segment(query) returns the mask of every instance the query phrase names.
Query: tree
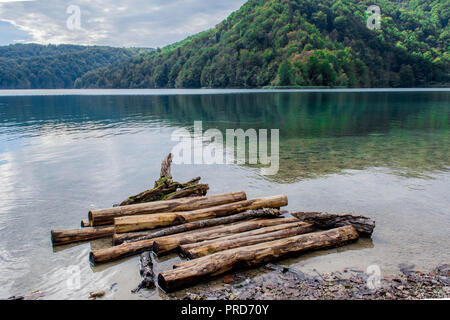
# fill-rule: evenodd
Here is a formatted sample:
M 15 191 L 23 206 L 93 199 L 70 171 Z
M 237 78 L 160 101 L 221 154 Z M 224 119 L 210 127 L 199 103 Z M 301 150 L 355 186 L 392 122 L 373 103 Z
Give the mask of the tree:
M 290 86 L 292 83 L 293 75 L 292 66 L 290 62 L 288 61 L 284 61 L 280 66 L 278 74 L 279 74 L 279 85 L 282 86 Z
M 415 85 L 415 78 L 413 70 L 411 66 L 409 65 L 402 65 L 402 66 L 399 73 L 400 83 L 400 87 L 407 87 L 407 88 L 416 86 Z

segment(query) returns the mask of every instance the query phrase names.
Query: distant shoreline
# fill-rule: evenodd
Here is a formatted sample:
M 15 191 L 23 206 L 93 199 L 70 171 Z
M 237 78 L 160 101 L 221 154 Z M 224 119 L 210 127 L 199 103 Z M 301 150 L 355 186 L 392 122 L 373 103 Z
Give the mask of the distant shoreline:
M 326 92 L 358 93 L 365 92 L 369 93 L 374 92 L 445 92 L 450 91 L 450 87 L 439 88 L 435 87 L 433 88 L 344 88 L 307 88 L 299 89 L 275 88 L 253 89 L 0 89 L 0 97 L 15 96 L 69 96 L 124 95 L 193 95 L 216 94 L 274 93 L 305 92 L 317 93 Z

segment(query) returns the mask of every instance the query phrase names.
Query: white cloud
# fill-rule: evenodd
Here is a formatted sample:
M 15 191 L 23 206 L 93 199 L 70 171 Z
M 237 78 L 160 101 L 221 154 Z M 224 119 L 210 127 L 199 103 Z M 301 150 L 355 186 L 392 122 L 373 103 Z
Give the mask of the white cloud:
M 68 43 L 92 45 L 96 44 L 101 45 L 146 47 L 157 47 L 181 40 L 190 35 L 204 30 L 214 26 L 243 4 L 246 0 L 224 0 L 220 1 L 202 0 L 128 0 L 124 1 L 112 0 L 79 0 L 75 1 L 65 0 L 8 1 L 0 0 L 0 19 L 10 23 L 20 30 L 29 33 L 35 43 L 52 44 Z M 81 12 L 81 29 L 69 30 L 65 24 L 70 15 L 65 12 L 70 5 L 80 6 Z

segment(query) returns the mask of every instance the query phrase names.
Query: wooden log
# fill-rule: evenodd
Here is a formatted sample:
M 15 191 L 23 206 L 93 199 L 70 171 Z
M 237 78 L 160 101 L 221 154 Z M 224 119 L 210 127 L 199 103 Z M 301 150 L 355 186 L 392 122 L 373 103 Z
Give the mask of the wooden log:
M 276 219 L 257 219 L 238 223 L 221 227 L 218 229 L 192 233 L 190 234 L 177 234 L 160 238 L 154 239 L 153 250 L 156 254 L 160 255 L 174 250 L 180 246 L 180 245 L 215 239 L 233 234 L 236 234 L 266 227 L 295 222 L 299 222 L 294 218 L 278 218 Z
M 331 229 L 344 226 L 351 225 L 359 232 L 361 236 L 366 236 L 370 237 L 373 233 L 375 226 L 375 221 L 367 217 L 363 216 L 356 216 L 348 214 L 332 214 L 324 212 L 295 212 L 290 214 L 300 220 L 311 223 L 318 229 Z
M 89 218 L 91 226 L 114 224 L 114 218 L 126 216 L 141 215 L 168 212 L 187 211 L 210 207 L 239 201 L 246 200 L 246 193 L 242 191 L 239 192 L 234 192 L 214 195 L 203 197 L 184 198 L 164 201 L 158 201 L 133 205 L 115 207 L 106 209 L 95 210 L 89 211 Z
M 119 234 L 113 234 L 113 245 L 118 245 L 126 242 L 146 240 L 169 235 L 215 226 L 225 225 L 244 220 L 261 217 L 272 218 L 278 217 L 282 214 L 281 210 L 264 208 L 262 209 L 246 211 L 235 215 L 212 219 L 198 221 L 184 224 L 161 229 L 141 232 L 135 232 Z
M 121 244 L 121 245 L 108 248 L 91 251 L 89 255 L 89 259 L 92 264 L 97 264 L 104 263 L 135 255 L 139 254 L 145 251 L 152 250 L 153 248 L 154 239 L 145 240 Z M 222 227 L 217 225 L 216 227 L 205 228 L 206 231 L 217 229 Z M 186 234 L 191 233 L 198 232 L 196 230 L 186 232 Z
M 279 208 L 287 205 L 288 201 L 285 195 L 263 198 L 241 201 L 208 208 L 191 211 L 165 213 L 146 215 L 141 215 L 129 217 L 116 218 L 114 221 L 116 233 L 124 233 L 136 231 L 147 230 L 163 227 L 183 224 L 184 223 L 232 215 L 238 213 L 249 210 L 253 210 L 263 208 Z
M 153 263 L 150 251 L 147 251 L 141 254 L 140 263 L 140 273 L 143 279 L 139 286 L 139 289 L 144 288 L 153 288 L 155 285 L 154 277 L 155 279 L 153 268 Z
M 77 242 L 93 240 L 111 236 L 114 234 L 114 226 L 109 226 L 105 227 L 98 227 L 94 228 L 90 227 L 80 229 L 68 230 L 51 230 L 51 239 L 54 246 L 64 245 Z
M 81 228 L 85 228 L 90 227 L 90 223 L 88 219 L 84 219 L 82 220 L 81 221 Z
M 295 223 L 285 224 L 277 226 L 258 229 L 256 230 L 221 238 L 215 240 L 196 243 L 189 245 L 180 245 L 180 251 L 183 256 L 193 259 L 219 252 L 239 247 L 248 246 L 261 243 L 299 235 L 315 231 L 315 228 L 310 224 L 301 222 L 299 223 Z
M 274 260 L 280 259 L 292 254 L 297 254 L 305 251 L 330 248 L 343 245 L 352 241 L 357 240 L 359 236 L 357 231 L 351 226 L 346 226 L 336 229 L 306 234 L 292 237 L 224 251 L 196 259 L 177 265 L 175 269 L 161 272 L 158 277 L 159 286 L 163 289 L 168 292 L 194 284 L 200 281 L 211 277 L 220 275 L 235 268 L 246 267 L 251 267 Z
M 174 192 L 163 197 L 163 200 L 170 200 L 189 197 L 193 197 L 206 196 L 207 193 L 209 189 L 209 185 L 205 184 L 195 184 L 193 185 L 189 185 L 185 187 L 180 190 Z

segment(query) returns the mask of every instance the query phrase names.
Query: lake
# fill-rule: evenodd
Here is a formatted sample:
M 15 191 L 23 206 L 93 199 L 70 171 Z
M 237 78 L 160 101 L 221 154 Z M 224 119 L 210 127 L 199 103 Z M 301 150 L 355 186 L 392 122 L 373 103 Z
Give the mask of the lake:
M 210 185 L 210 194 L 243 190 L 251 197 L 285 194 L 289 197 L 289 210 L 363 214 L 376 220 L 377 226 L 372 240 L 364 239 L 346 247 L 304 255 L 279 262 L 304 272 L 329 272 L 349 268 L 364 270 L 371 265 L 380 266 L 383 275 L 396 274 L 402 264 L 426 270 L 450 261 L 450 127 L 450 90 L 321 90 L 296 91 L 256 90 L 82 90 L 0 91 L 0 298 L 27 294 L 34 290 L 45 292 L 45 299 L 87 299 L 90 291 L 107 290 L 106 299 L 165 298 L 159 290 L 130 293 L 140 281 L 138 256 L 96 267 L 89 265 L 88 256 L 89 250 L 106 246 L 105 240 L 52 249 L 49 230 L 77 228 L 90 209 L 108 207 L 151 187 L 159 175 L 161 161 L 177 143 L 171 140 L 171 134 L 178 128 L 193 130 L 194 121 L 203 121 L 203 129 L 280 129 L 280 170 L 275 176 L 262 176 L 257 166 L 241 165 L 173 165 L 173 176 L 178 181 L 185 182 L 197 176 Z M 170 268 L 179 258 L 174 255 L 157 259 L 156 272 Z M 71 273 L 80 269 L 80 287 L 70 286 Z

